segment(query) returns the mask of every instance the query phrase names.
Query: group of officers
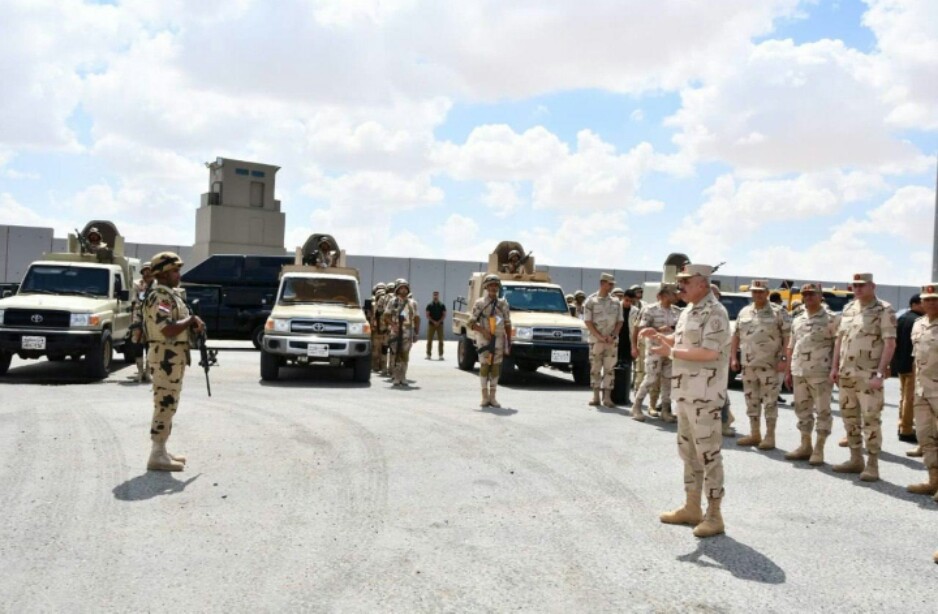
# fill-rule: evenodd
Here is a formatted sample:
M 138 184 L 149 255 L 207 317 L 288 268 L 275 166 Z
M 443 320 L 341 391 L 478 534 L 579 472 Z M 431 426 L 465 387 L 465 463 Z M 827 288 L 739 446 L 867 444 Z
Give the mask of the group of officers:
M 896 315 L 892 305 L 876 297 L 876 286 L 871 273 L 857 273 L 852 280 L 854 299 L 837 315 L 824 306 L 820 284 L 808 283 L 801 287 L 803 307 L 792 320 L 785 308 L 768 301 L 768 281 L 756 279 L 750 286 L 752 303 L 740 311 L 734 331 L 710 281 L 713 266 L 687 263 L 677 274 L 677 285 L 661 285 L 656 303 L 645 305 L 633 290 L 619 291 L 611 274 L 601 274 L 598 291 L 584 300 L 582 314 L 590 335 L 592 405 L 614 405 L 611 395 L 616 365 L 621 361 L 619 344 L 629 301 L 631 355 L 639 356 L 638 342 L 644 342 L 646 359 L 633 410 L 633 418 L 642 415 L 642 402 L 655 380 L 660 387 L 663 420 L 676 420 L 678 451 L 684 467 L 685 505 L 660 515 L 660 522 L 693 526 L 694 536 L 709 537 L 725 532 L 721 506 L 725 491 L 722 454 L 723 416 L 727 400 L 728 369 L 741 370 L 751 433 L 736 443 L 764 450 L 774 449 L 778 396 L 783 379 L 794 389 L 794 407 L 802 443 L 785 458 L 823 465 L 825 443 L 832 429 L 831 400 L 833 385 L 837 385 L 849 459 L 833 467 L 835 472 L 859 474 L 862 481 L 878 481 L 882 439 L 883 382 L 896 345 Z M 200 317 L 191 314 L 178 289 L 182 259 L 170 251 L 153 256 L 137 289 L 143 338 L 148 348 L 147 376 L 152 380 L 154 409 L 150 431 L 152 446 L 147 469 L 163 471 L 183 470 L 186 458 L 166 451 L 190 350 L 192 334 L 205 330 Z M 911 337 L 914 359 L 914 415 L 917 438 L 928 474 L 927 481 L 909 486 L 908 491 L 938 498 L 938 282 L 921 287 L 924 314 L 913 324 Z M 405 278 L 375 286 L 371 315 L 374 338 L 373 370 L 390 374 L 395 386 L 405 386 L 410 350 L 419 332 L 420 315 Z M 490 274 L 483 279 L 484 294 L 472 305 L 472 328 L 482 339 L 478 345 L 483 406 L 500 407 L 496 395 L 500 363 L 511 350 L 510 307 L 499 294 L 500 276 Z

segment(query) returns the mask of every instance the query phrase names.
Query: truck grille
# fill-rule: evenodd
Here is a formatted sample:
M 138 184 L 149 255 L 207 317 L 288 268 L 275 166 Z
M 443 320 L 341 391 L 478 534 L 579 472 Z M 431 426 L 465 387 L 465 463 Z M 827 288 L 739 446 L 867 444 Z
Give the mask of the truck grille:
M 66 311 L 40 310 L 24 309 L 6 309 L 4 319 L 4 325 L 26 328 L 68 328 L 70 324 L 70 314 Z
M 291 323 L 291 332 L 300 333 L 326 335 L 343 335 L 347 334 L 347 323 L 339 321 L 317 320 L 293 320 Z
M 533 340 L 537 341 L 577 343 L 582 342 L 583 336 L 581 330 L 577 328 L 543 327 L 535 327 L 533 331 Z

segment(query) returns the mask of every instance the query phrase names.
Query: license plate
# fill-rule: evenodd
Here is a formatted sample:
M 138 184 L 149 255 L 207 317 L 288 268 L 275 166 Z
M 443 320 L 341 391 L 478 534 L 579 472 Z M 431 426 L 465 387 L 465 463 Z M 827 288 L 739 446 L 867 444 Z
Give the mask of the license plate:
M 329 346 L 325 344 L 309 344 L 307 347 L 307 356 L 321 358 L 329 356 Z
M 46 338 L 41 336 L 23 336 L 21 340 L 23 350 L 45 350 L 46 346 Z
M 571 352 L 568 350 L 552 350 L 551 355 L 551 362 L 554 363 L 565 364 L 569 364 L 571 360 Z

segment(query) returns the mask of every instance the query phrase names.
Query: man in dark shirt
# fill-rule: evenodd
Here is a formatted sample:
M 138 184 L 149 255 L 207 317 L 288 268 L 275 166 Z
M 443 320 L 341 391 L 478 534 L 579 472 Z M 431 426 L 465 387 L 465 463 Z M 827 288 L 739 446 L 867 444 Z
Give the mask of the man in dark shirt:
M 911 331 L 914 323 L 924 312 L 921 299 L 919 294 L 914 294 L 909 301 L 909 310 L 897 319 L 897 326 L 896 349 L 890 366 L 892 373 L 898 375 L 900 386 L 900 394 L 898 432 L 898 440 L 910 443 L 917 443 L 913 420 L 914 376 L 914 367 L 912 353 Z
M 426 314 L 428 321 L 428 326 L 426 356 L 427 360 L 431 359 L 433 338 L 438 335 L 438 350 L 439 360 L 443 360 L 444 340 L 444 333 L 443 326 L 446 315 L 446 306 L 439 300 L 439 291 L 434 291 L 432 295 L 432 301 L 426 305 Z
M 629 393 L 631 389 L 632 356 L 631 351 L 631 334 L 629 324 L 629 319 L 632 308 L 632 301 L 635 297 L 634 292 L 630 290 L 624 291 L 620 288 L 616 288 L 613 292 L 613 296 L 621 300 L 623 312 L 623 325 L 620 330 L 617 354 L 617 367 L 616 371 L 617 377 L 624 376 L 625 380 L 624 384 L 625 398 L 620 402 L 624 405 L 630 405 Z

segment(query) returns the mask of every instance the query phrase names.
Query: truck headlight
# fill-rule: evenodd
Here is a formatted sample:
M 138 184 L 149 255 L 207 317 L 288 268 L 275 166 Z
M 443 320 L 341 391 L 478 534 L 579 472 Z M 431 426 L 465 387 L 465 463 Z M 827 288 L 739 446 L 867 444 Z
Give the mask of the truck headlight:
M 371 331 L 369 323 L 349 323 L 348 330 L 349 334 L 354 335 L 369 335 Z
M 289 332 L 290 328 L 290 319 L 268 318 L 265 325 L 265 330 L 277 332 Z
M 101 320 L 100 316 L 95 314 L 81 313 L 70 314 L 70 327 L 81 327 L 96 326 L 100 324 Z
M 533 337 L 533 327 L 520 327 L 515 329 L 514 330 L 514 338 L 518 340 L 531 340 Z

